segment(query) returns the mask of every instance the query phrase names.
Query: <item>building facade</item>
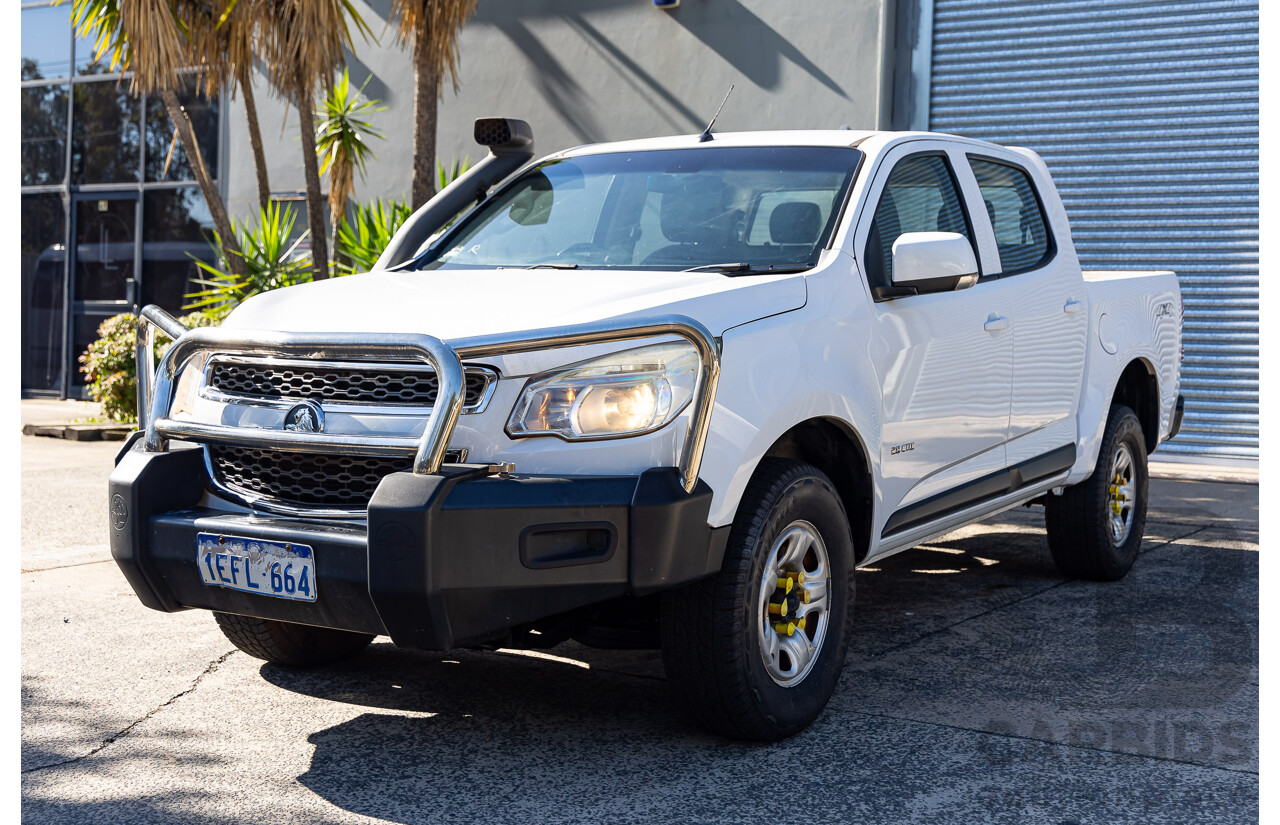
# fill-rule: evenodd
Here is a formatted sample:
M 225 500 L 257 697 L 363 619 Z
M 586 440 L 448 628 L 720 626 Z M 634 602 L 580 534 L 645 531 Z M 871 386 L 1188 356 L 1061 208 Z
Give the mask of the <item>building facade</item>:
M 727 130 L 794 128 L 917 128 L 952 132 L 1034 148 L 1045 157 L 1063 193 L 1083 263 L 1092 268 L 1176 269 L 1186 298 L 1186 423 L 1170 454 L 1256 461 L 1258 434 L 1257 265 L 1257 0 L 809 0 L 803 4 L 756 0 L 686 0 L 675 10 L 659 9 L 649 0 L 482 0 L 461 36 L 458 89 L 446 88 L 439 107 L 438 155 L 445 162 L 482 155 L 471 139 L 471 122 L 487 114 L 519 117 L 532 123 L 540 154 L 590 142 L 700 131 L 733 86 L 716 128 Z M 77 393 L 73 359 L 101 314 L 148 302 L 179 309 L 209 217 L 181 159 L 168 156 L 171 132 L 163 113 L 87 62 L 55 6 L 23 10 L 23 270 L 24 342 L 32 332 L 31 372 L 24 350 L 23 391 Z M 373 117 L 383 134 L 355 199 L 405 198 L 411 174 L 413 73 L 409 54 L 394 43 L 389 0 L 355 0 L 378 40 L 358 43 L 347 63 L 353 80 L 389 108 Z M 231 213 L 244 218 L 256 209 L 257 196 L 242 102 L 225 98 L 210 104 L 193 100 Z M 255 89 L 274 197 L 297 200 L 304 188 L 296 116 L 258 77 Z M 116 146 L 132 166 L 90 162 L 89 144 Z M 40 33 L 46 19 L 62 33 L 65 50 Z M 32 60 L 40 77 L 27 76 L 29 23 Z
M 70 3 L 23 3 L 21 14 L 21 283 L 22 333 L 21 384 L 24 395 L 84 396 L 84 381 L 75 359 L 95 337 L 101 320 L 150 302 L 179 310 L 185 294 L 194 290 L 198 270 L 191 258 L 213 259 L 206 236 L 212 222 L 181 147 L 173 140 L 173 128 L 158 98 L 130 93 L 128 80 L 93 58 L 90 41 L 73 36 Z M 225 115 L 222 101 L 207 102 L 190 93 L 181 95 L 213 175 L 222 179 Z

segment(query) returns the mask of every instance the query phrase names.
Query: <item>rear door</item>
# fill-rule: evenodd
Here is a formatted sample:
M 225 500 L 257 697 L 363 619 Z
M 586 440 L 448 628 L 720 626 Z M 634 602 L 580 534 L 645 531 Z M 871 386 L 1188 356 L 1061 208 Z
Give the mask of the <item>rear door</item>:
M 871 358 L 879 377 L 882 401 L 882 434 L 881 463 L 884 512 L 891 514 L 881 533 L 887 537 L 999 492 L 1007 485 L 1005 442 L 1008 430 L 1014 354 L 1007 281 L 982 276 L 977 284 L 966 289 L 872 301 Z M 940 141 L 911 141 L 888 152 L 876 172 L 854 236 L 855 256 L 869 286 L 891 284 L 893 243 L 902 233 L 946 231 L 966 235 L 987 265 L 989 243 L 980 244 L 955 170 L 965 157 Z
M 1008 459 L 1011 468 L 1033 463 L 1023 474 L 1025 480 L 1042 471 L 1063 469 L 1074 463 L 1076 434 L 1076 412 L 1084 368 L 1087 323 L 1083 280 L 1069 239 L 1057 243 L 1035 182 L 1036 176 L 1016 153 L 969 154 L 967 159 L 994 235 L 998 262 L 992 273 L 1011 288 L 1008 294 L 1014 357 Z

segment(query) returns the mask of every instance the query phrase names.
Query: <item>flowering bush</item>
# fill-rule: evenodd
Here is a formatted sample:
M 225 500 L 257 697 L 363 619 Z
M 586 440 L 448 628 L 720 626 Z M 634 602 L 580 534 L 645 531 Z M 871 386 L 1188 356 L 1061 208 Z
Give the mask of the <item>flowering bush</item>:
M 137 386 L 135 351 L 137 320 L 133 314 L 127 313 L 108 318 L 98 328 L 99 336 L 78 359 L 89 386 L 91 396 L 100 403 L 104 414 L 113 421 L 131 423 L 136 422 Z M 214 326 L 219 320 L 206 312 L 194 312 L 179 318 L 181 322 L 190 327 Z M 162 333 L 157 333 L 157 358 L 161 356 L 170 343 Z

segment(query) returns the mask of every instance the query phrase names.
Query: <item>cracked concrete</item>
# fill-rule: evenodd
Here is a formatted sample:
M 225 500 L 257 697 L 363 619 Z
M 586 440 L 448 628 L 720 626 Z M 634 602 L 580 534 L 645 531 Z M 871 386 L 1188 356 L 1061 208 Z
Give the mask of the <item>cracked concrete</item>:
M 83 754 L 71 757 L 62 761 L 34 766 L 22 769 L 21 774 L 35 773 L 42 770 L 61 767 L 92 757 L 130 733 L 133 729 L 176 701 L 195 690 L 206 677 L 213 672 L 233 654 L 239 651 L 232 649 L 215 659 L 202 671 L 196 677 L 187 688 L 174 695 L 115 733 L 105 738 L 95 747 Z
M 598 651 L 567 643 L 543 654 L 399 651 L 382 639 L 352 662 L 316 670 L 290 672 L 232 652 L 207 613 L 154 613 L 140 606 L 101 547 L 96 556 L 57 542 L 105 533 L 99 499 L 42 504 L 63 521 L 36 539 L 37 557 L 24 556 L 23 595 L 23 819 L 32 823 L 493 822 L 967 822 L 1233 822 L 1257 818 L 1257 488 L 1252 486 L 1158 480 L 1143 554 L 1129 577 L 1109 586 L 1061 579 L 1048 557 L 1038 509 L 1012 511 L 877 564 L 859 576 L 857 632 L 839 688 L 828 711 L 811 729 L 779 745 L 749 747 L 688 730 L 668 712 L 660 655 L 653 651 Z M 76 473 L 110 465 L 110 448 L 72 458 Z M 47 460 L 39 482 L 56 488 L 56 459 Z

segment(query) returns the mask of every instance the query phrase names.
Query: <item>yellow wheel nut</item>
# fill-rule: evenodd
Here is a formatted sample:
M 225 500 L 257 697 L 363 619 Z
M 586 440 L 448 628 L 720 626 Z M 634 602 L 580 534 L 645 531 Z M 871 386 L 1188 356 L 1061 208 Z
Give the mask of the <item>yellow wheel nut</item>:
M 782 589 L 784 593 L 789 594 L 793 588 L 795 583 L 793 578 L 789 576 L 778 579 L 777 585 L 778 589 Z
M 786 622 L 784 623 L 778 623 L 774 625 L 775 631 L 780 634 L 790 636 L 794 634 L 797 625 L 793 622 Z
M 808 590 L 801 590 L 801 598 L 803 603 L 808 604 L 810 603 L 811 595 Z
M 803 585 L 805 582 L 805 575 L 803 570 L 801 570 L 796 573 L 796 579 L 799 584 Z
M 805 630 L 806 626 L 806 617 L 802 617 L 795 623 L 795 627 L 800 630 Z
M 768 612 L 772 615 L 778 615 L 786 618 L 788 608 L 785 601 L 780 604 L 772 603 L 768 604 Z

